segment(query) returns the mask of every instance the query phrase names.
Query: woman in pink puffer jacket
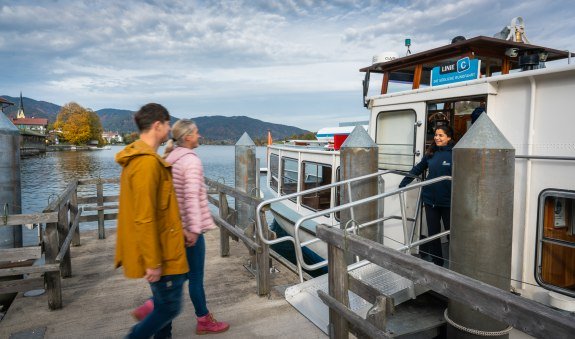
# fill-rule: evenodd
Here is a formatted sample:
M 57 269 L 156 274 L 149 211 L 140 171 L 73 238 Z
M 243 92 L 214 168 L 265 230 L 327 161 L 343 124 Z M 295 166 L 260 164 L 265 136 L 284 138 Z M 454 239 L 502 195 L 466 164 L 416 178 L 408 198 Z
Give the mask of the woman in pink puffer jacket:
M 166 146 L 164 158 L 172 165 L 173 182 L 178 202 L 186 239 L 186 252 L 189 268 L 188 276 L 189 282 L 188 287 L 191 300 L 194 306 L 197 319 L 196 334 L 203 334 L 224 332 L 229 328 L 229 324 L 217 321 L 207 309 L 206 300 L 203 283 L 205 254 L 205 243 L 203 233 L 216 227 L 213 221 L 208 205 L 207 191 L 204 181 L 203 167 L 201 161 L 193 149 L 199 146 L 200 135 L 197 127 L 193 121 L 187 119 L 183 119 L 176 122 L 172 128 L 173 137 Z M 154 305 L 148 301 L 133 312 L 135 318 L 144 318 Z

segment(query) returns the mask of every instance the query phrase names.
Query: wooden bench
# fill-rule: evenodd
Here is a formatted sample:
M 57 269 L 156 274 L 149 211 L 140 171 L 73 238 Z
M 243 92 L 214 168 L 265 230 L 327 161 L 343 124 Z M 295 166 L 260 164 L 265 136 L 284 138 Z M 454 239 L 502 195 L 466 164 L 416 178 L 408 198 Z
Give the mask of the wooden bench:
M 6 215 L 0 223 L 0 227 L 17 226 L 27 224 L 47 224 L 46 229 L 50 232 L 50 237 L 42 236 L 43 247 L 37 246 L 18 248 L 0 249 L 0 294 L 16 293 L 45 288 L 47 292 L 49 308 L 53 310 L 62 308 L 61 276 L 66 276 L 62 273 L 62 260 L 57 257 L 59 249 L 59 240 L 55 231 L 56 225 L 59 221 L 59 212 L 12 215 Z M 44 248 L 46 263 L 41 265 L 32 265 L 42 257 Z
M 57 285 L 59 288 L 60 270 L 60 264 L 54 264 L 33 265 L 42 255 L 40 245 L 30 247 L 5 249 L 0 249 L 0 280 L 0 294 L 16 293 L 45 288 L 46 279 L 58 279 Z

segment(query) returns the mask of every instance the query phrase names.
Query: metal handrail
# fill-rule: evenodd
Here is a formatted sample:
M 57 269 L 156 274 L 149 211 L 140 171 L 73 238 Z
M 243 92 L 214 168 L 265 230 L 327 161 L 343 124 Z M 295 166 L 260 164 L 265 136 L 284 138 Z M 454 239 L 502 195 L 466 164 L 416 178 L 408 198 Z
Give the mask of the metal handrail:
M 301 243 L 299 239 L 299 229 L 303 221 L 350 208 L 353 215 L 353 207 L 363 203 L 399 194 L 402 198 L 405 192 L 444 180 L 451 180 L 451 177 L 446 176 L 430 180 L 423 183 L 419 183 L 387 193 L 377 195 L 364 199 L 317 212 L 304 217 L 300 218 L 294 227 L 294 234 L 295 238 L 291 236 L 286 236 L 271 240 L 265 238 L 263 234 L 263 228 L 261 219 L 263 206 L 284 200 L 291 199 L 295 197 L 333 188 L 338 186 L 347 185 L 351 192 L 351 187 L 350 183 L 376 177 L 382 177 L 386 174 L 398 174 L 404 176 L 410 176 L 419 180 L 419 178 L 410 174 L 394 170 L 387 170 L 337 182 L 271 199 L 261 202 L 256 209 L 256 223 L 258 235 L 265 244 L 271 245 L 287 241 L 291 241 L 294 245 L 294 249 L 296 253 L 296 260 L 298 272 L 301 281 L 303 281 L 303 268 L 313 270 L 325 266 L 328 261 L 324 261 L 314 265 L 309 266 L 303 261 L 302 247 L 307 246 L 320 240 L 317 238 Z M 413 237 L 416 223 L 416 219 L 409 219 L 414 221 L 411 232 L 408 236 L 406 226 L 408 218 L 405 217 L 405 204 L 402 202 L 402 215 L 401 219 L 404 226 L 404 232 L 409 246 Z M 397 217 L 389 217 L 375 220 L 356 227 L 356 226 L 350 228 L 351 231 L 373 225 L 379 222 Z M 419 198 L 418 196 L 416 216 L 419 210 Z
M 402 195 L 411 190 L 416 189 L 445 180 L 452 180 L 451 176 L 443 176 L 432 179 L 388 192 L 376 195 L 338 206 L 329 209 L 303 216 L 294 224 L 295 248 L 298 265 L 301 261 L 301 268 L 308 270 L 315 270 L 327 265 L 327 260 L 311 265 L 307 265 L 304 260 L 301 250 L 301 243 L 299 237 L 299 229 L 304 221 L 315 218 L 328 213 L 333 213 L 366 203 L 399 194 Z M 417 242 L 420 244 L 436 239 L 431 237 Z M 300 273 L 300 281 L 303 281 L 303 277 Z
M 266 200 L 259 204 L 256 209 L 256 222 L 258 234 L 264 244 L 271 245 L 286 241 L 293 241 L 293 237 L 289 236 L 286 236 L 271 240 L 265 238 L 263 234 L 263 228 L 261 218 L 261 212 L 265 206 L 270 205 L 273 203 L 294 198 L 304 195 L 321 191 L 353 182 L 367 179 L 391 173 L 396 174 L 400 174 L 404 176 L 410 176 L 418 180 L 418 177 L 410 174 L 394 170 L 388 170 L 386 171 L 373 173 L 366 175 L 354 178 L 344 180 L 321 186 L 297 192 Z M 328 213 L 324 212 L 321 215 Z
M 296 243 L 294 237 L 288 235 L 275 239 L 271 240 L 264 238 L 263 229 L 262 214 L 261 212 L 265 206 L 270 205 L 273 203 L 285 200 L 296 198 L 299 196 L 305 195 L 333 188 L 339 186 L 346 185 L 350 188 L 349 184 L 353 182 L 364 180 L 385 175 L 386 174 L 399 174 L 399 175 L 412 177 L 415 179 L 419 179 L 419 177 L 403 172 L 395 170 L 386 170 L 386 171 L 371 173 L 366 175 L 344 180 L 298 192 L 293 193 L 270 199 L 264 201 L 259 204 L 256 209 L 256 219 L 257 233 L 264 244 L 271 245 L 287 241 L 291 241 L 294 245 L 294 248 L 296 252 L 296 258 L 298 258 L 297 252 L 301 252 L 301 247 L 296 248 Z M 301 264 L 299 258 L 297 262 L 298 273 L 300 277 L 300 280 L 303 279 L 303 273 Z M 325 210 L 321 215 L 326 214 Z M 310 242 L 306 242 L 306 244 L 310 244 Z M 298 256 L 303 258 L 303 255 Z

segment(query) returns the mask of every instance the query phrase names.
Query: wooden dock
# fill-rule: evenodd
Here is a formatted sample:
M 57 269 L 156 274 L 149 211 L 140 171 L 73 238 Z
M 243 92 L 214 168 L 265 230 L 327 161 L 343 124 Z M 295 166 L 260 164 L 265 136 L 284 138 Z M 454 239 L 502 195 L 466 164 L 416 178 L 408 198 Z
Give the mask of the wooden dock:
M 107 238 L 99 241 L 97 231 L 86 231 L 81 234 L 81 246 L 71 248 L 71 255 L 74 263 L 71 277 L 62 280 L 63 309 L 49 311 L 46 294 L 35 297 L 24 297 L 22 293 L 18 295 L 0 324 L 0 338 L 123 338 L 136 322 L 129 313 L 151 295 L 148 284 L 142 279 L 124 279 L 121 269 L 115 270 L 113 264 L 116 237 L 114 230 L 107 230 Z M 244 266 L 250 258 L 248 251 L 241 242 L 230 242 L 230 255 L 224 258 L 219 255 L 219 231 L 213 231 L 206 234 L 206 255 L 205 286 L 209 310 L 219 319 L 229 322 L 231 326 L 227 332 L 214 335 L 218 338 L 327 338 L 325 334 L 288 304 L 283 297 L 282 286 L 298 283 L 297 276 L 282 266 L 275 263 L 280 272 L 272 276 L 270 296 L 258 296 L 256 292 L 256 279 Z M 186 286 L 184 293 L 184 309 L 173 324 L 173 338 L 187 338 L 195 336 L 195 317 L 192 303 L 189 299 Z

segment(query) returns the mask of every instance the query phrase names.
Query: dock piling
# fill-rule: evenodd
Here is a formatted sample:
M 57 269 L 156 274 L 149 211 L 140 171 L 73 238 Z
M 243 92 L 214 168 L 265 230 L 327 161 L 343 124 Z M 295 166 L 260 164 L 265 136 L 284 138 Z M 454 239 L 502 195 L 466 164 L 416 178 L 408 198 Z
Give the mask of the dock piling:
M 377 163 L 378 147 L 367 133 L 364 128 L 357 125 L 342 145 L 340 150 L 341 172 L 341 180 L 346 180 L 377 172 L 378 168 Z M 344 186 L 341 204 L 359 200 L 365 198 L 376 195 L 378 188 L 377 177 L 371 179 L 354 182 L 347 186 Z M 364 222 L 376 220 L 378 215 L 378 209 L 377 202 L 372 202 L 341 211 L 341 225 L 346 225 L 351 219 L 355 222 L 357 226 Z M 358 234 L 363 237 L 381 243 L 383 236 L 381 226 L 360 229 Z
M 21 189 L 20 166 L 20 134 L 18 129 L 4 114 L 0 112 L 0 208 L 0 212 L 4 215 L 21 213 Z M 15 248 L 22 247 L 22 226 L 0 227 L 0 249 Z
M 255 144 L 248 134 L 245 132 L 235 145 L 235 188 L 239 191 L 255 197 L 259 197 L 259 192 L 257 182 L 259 178 L 259 169 L 257 166 Z M 260 237 L 256 237 L 255 241 L 260 245 L 261 251 L 256 251 L 250 250 L 252 258 L 250 261 L 251 270 L 255 268 L 259 295 L 266 295 L 270 292 L 269 271 L 269 246 L 261 241 Z M 236 225 L 248 233 L 250 225 L 255 225 L 256 215 L 255 206 L 246 203 L 235 199 L 235 209 L 237 212 L 237 220 Z
M 512 236 L 515 150 L 486 114 L 482 114 L 465 135 L 453 149 L 453 170 L 450 253 L 450 268 L 454 271 L 507 291 L 510 287 Z M 495 320 L 461 303 L 450 300 L 448 316 L 454 322 L 465 327 L 490 332 L 498 332 L 507 329 L 507 324 Z M 448 326 L 448 336 L 460 338 L 479 338 L 479 336 Z M 497 338 L 506 338 L 508 335 L 502 335 Z

